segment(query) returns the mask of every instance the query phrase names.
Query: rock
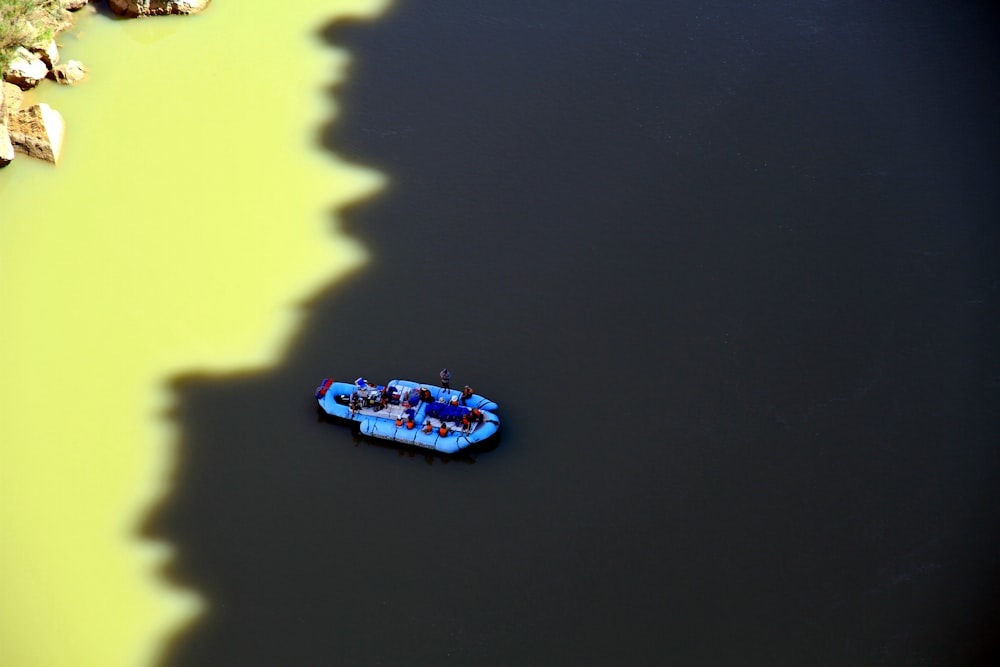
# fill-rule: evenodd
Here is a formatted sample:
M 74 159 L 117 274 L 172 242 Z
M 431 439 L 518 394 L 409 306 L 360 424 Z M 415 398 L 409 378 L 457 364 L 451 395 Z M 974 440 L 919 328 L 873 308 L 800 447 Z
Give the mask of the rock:
M 82 8 L 88 4 L 90 0 L 66 0 L 63 4 L 64 8 L 69 11 L 77 11 Z
M 6 105 L 7 113 L 11 113 L 22 108 L 23 94 L 20 88 L 14 84 L 2 81 L 3 95 Z
M 32 88 L 45 78 L 48 72 L 48 68 L 40 58 L 23 47 L 18 47 L 3 77 L 7 81 L 16 85 L 23 90 Z
M 4 167 L 14 159 L 14 149 L 11 142 L 7 126 L 7 109 L 6 96 L 8 84 L 4 84 L 0 89 L 0 168 Z
M 51 162 L 57 163 L 61 152 L 65 126 L 62 115 L 42 102 L 7 116 L 9 136 L 16 150 L 26 155 Z
M 12 162 L 15 156 L 15 152 L 5 125 L 0 128 L 0 168 L 3 168 Z
M 31 52 L 39 58 L 45 64 L 48 69 L 52 69 L 59 61 L 59 52 L 55 40 L 50 40 L 47 44 L 43 43 L 35 45 L 31 47 Z
M 143 16 L 174 14 L 193 14 L 201 12 L 209 6 L 211 0 L 109 0 L 109 7 L 116 14 L 131 18 Z
M 52 69 L 50 73 L 52 78 L 58 83 L 66 85 L 74 84 L 82 80 L 86 73 L 86 67 L 80 62 L 75 60 L 71 60 L 64 64 L 58 65 Z

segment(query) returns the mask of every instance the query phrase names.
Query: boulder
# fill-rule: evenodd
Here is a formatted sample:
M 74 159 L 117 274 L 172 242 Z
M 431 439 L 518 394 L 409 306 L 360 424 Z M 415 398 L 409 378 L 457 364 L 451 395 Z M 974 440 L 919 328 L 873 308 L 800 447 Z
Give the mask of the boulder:
M 88 4 L 90 0 L 65 0 L 63 4 L 64 8 L 69 11 L 77 11 L 82 8 Z
M 34 87 L 47 76 L 48 68 L 38 56 L 22 47 L 18 47 L 13 58 L 3 76 L 4 80 L 14 84 L 24 90 Z
M 32 46 L 30 50 L 35 55 L 44 62 L 48 69 L 52 69 L 59 61 L 59 52 L 55 40 L 51 40 L 47 43 L 40 43 Z
M 7 85 L 0 86 L 0 168 L 4 167 L 14 159 L 14 149 L 9 136 L 7 125 L 7 116 L 6 91 Z
M 4 81 L 0 86 L 3 90 L 3 96 L 5 99 L 7 113 L 11 113 L 20 109 L 22 105 L 23 97 L 23 93 L 20 88 L 13 84 Z
M 209 6 L 211 0 L 109 0 L 109 7 L 116 14 L 131 18 L 145 16 L 172 14 L 193 14 L 201 12 Z
M 66 85 L 74 84 L 82 80 L 86 73 L 86 67 L 80 62 L 75 60 L 71 60 L 66 63 L 55 66 L 50 73 L 51 77 L 58 83 Z
M 3 168 L 12 162 L 15 156 L 15 152 L 5 125 L 0 128 L 0 168 Z
M 7 115 L 9 136 L 16 150 L 26 155 L 51 162 L 57 163 L 61 152 L 65 126 L 62 116 L 46 104 L 41 103 Z

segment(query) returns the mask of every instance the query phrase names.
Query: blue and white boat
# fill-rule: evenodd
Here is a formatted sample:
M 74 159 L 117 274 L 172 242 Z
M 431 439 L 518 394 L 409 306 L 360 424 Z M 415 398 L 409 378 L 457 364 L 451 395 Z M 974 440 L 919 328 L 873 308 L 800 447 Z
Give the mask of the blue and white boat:
M 430 449 L 449 454 L 484 441 L 497 433 L 499 426 L 496 403 L 466 388 L 462 390 L 450 389 L 404 380 L 392 380 L 384 385 L 374 385 L 362 377 L 351 383 L 325 379 L 318 387 L 315 394 L 320 408 L 328 415 L 358 423 L 360 432 L 365 435 Z

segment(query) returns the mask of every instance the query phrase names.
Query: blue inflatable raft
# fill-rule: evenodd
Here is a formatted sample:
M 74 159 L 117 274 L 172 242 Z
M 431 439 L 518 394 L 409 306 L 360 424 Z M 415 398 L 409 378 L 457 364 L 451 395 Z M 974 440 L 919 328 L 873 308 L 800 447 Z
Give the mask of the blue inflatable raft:
M 405 380 L 393 380 L 384 385 L 373 385 L 363 378 L 359 378 L 352 383 L 324 379 L 315 393 L 320 408 L 328 415 L 358 423 L 360 432 L 365 435 L 430 449 L 450 454 L 485 440 L 498 432 L 499 419 L 495 413 L 499 405 L 482 396 L 466 390 L 447 389 Z

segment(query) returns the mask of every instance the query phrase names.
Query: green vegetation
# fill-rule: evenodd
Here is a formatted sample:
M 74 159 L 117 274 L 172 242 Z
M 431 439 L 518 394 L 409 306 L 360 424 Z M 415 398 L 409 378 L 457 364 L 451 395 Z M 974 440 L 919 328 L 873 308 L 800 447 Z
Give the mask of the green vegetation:
M 57 26 L 64 22 L 65 11 L 62 0 L 0 0 L 0 72 L 6 69 L 18 46 L 28 46 L 39 43 L 44 43 L 53 38 Z

